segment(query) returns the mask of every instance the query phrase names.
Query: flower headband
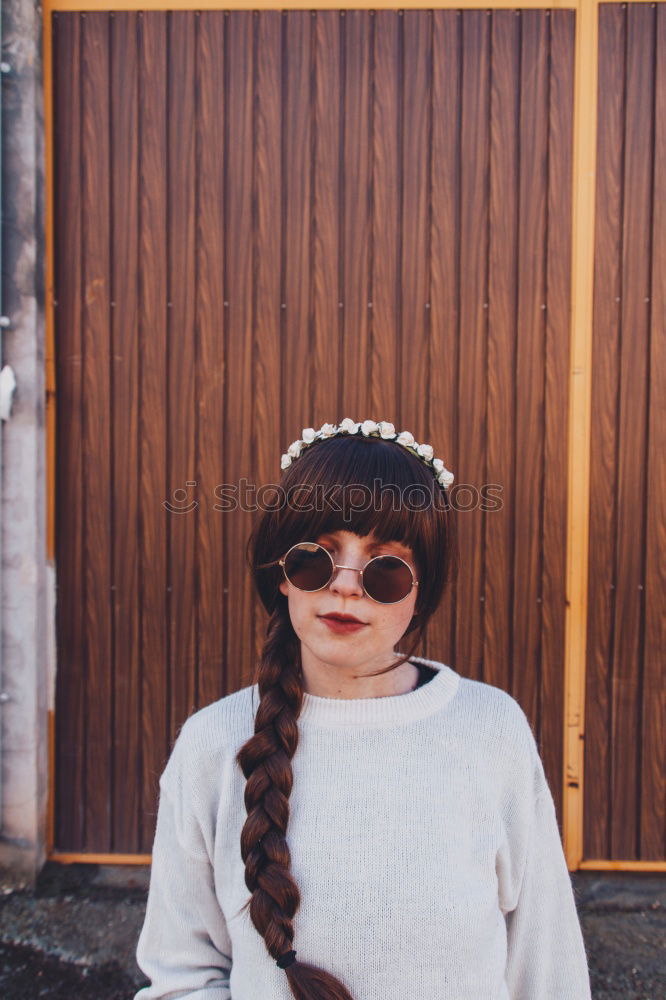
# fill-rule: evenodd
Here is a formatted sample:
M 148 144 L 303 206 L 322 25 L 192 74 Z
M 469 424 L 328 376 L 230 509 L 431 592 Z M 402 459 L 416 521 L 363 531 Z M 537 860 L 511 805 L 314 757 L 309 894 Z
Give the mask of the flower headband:
M 437 481 L 445 490 L 453 483 L 454 477 L 453 473 L 446 469 L 442 460 L 433 456 L 433 447 L 428 444 L 418 444 L 411 433 L 407 431 L 396 433 L 394 425 L 386 421 L 375 422 L 371 420 L 356 422 L 346 417 L 338 426 L 326 422 L 317 432 L 312 428 L 303 428 L 301 438 L 293 442 L 281 459 L 281 469 L 286 469 L 300 456 L 303 450 L 317 441 L 342 434 L 355 435 L 361 434 L 366 437 L 379 437 L 385 440 L 391 440 L 405 448 L 431 468 Z

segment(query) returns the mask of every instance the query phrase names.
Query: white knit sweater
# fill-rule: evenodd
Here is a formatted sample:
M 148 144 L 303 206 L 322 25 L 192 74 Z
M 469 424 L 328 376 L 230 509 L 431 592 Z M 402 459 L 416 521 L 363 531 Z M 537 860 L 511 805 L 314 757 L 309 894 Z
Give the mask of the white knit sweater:
M 585 948 L 550 791 L 529 721 L 517 701 L 496 686 L 466 679 L 441 662 L 413 657 L 439 671 L 429 682 L 405 694 L 375 698 L 337 699 L 304 694 L 297 749 L 292 762 L 294 778 L 287 837 L 301 902 L 294 919 L 297 958 L 318 965 L 340 978 L 357 1000 L 589 1000 L 591 994 Z M 247 815 L 244 804 L 245 777 L 233 757 L 253 732 L 258 690 L 255 684 L 223 698 L 192 715 L 183 726 L 162 777 L 147 910 L 137 949 L 138 963 L 152 984 L 136 992 L 135 1000 L 178 997 L 205 1000 L 293 1000 L 285 972 L 277 966 L 242 906 L 248 898 L 239 839 Z

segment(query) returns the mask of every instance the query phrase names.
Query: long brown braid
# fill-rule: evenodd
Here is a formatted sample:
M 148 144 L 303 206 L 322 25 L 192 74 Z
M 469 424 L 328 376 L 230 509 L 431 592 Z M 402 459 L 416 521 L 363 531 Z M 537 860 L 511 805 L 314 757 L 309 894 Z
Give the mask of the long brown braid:
M 293 918 L 300 904 L 300 892 L 290 871 L 291 857 L 286 837 L 293 780 L 292 762 L 299 740 L 298 718 L 301 711 L 304 691 L 301 664 L 300 641 L 292 625 L 286 597 L 278 592 L 280 571 L 255 575 L 261 599 L 269 615 L 266 637 L 255 675 L 259 696 L 254 732 L 235 755 L 246 779 L 244 798 L 247 815 L 241 834 L 241 853 L 245 866 L 245 881 L 251 895 L 242 909 L 249 908 L 251 919 L 275 961 L 294 949 Z M 389 672 L 408 660 L 423 641 L 428 620 L 438 605 L 456 547 L 451 523 L 440 514 L 425 514 L 417 514 L 423 527 L 415 538 L 424 583 L 414 615 L 403 637 L 410 636 L 407 652 L 377 674 Z M 286 549 L 299 531 L 314 539 L 323 528 L 324 520 L 300 515 L 297 527 L 290 512 L 279 515 L 265 514 L 248 542 L 247 557 L 253 571 Z M 337 439 L 298 460 L 299 474 L 317 481 L 326 480 L 321 457 L 325 451 L 338 484 L 357 472 L 359 454 L 381 461 L 386 448 L 404 450 L 380 441 L 361 452 L 368 442 Z M 318 967 L 296 959 L 284 967 L 291 993 L 299 1000 L 354 1000 L 350 992 L 338 978 Z M 399 536 L 407 520 L 404 511 L 384 517 L 383 532 Z M 432 484 L 432 477 L 423 473 L 415 459 L 399 457 L 405 476 L 413 475 L 427 484 Z M 377 513 L 357 517 L 353 528 L 364 534 L 370 522 L 378 522 Z M 287 486 L 294 473 L 291 468 L 282 479 Z M 373 471 L 366 458 L 368 478 Z M 341 463 L 350 462 L 348 474 Z
M 292 920 L 300 902 L 299 890 L 290 872 L 291 859 L 286 834 L 289 817 L 289 798 L 292 788 L 292 760 L 298 744 L 299 734 L 297 721 L 302 705 L 303 689 L 300 671 L 300 645 L 286 609 L 280 605 L 272 615 L 258 671 L 258 687 L 260 700 L 255 719 L 255 733 L 239 750 L 236 758 L 247 780 L 244 799 L 248 815 L 241 834 L 241 854 L 246 867 L 245 882 L 252 895 L 247 904 L 253 924 L 264 939 L 269 952 L 275 960 L 293 948 L 294 933 Z M 301 1000 L 353 1000 L 352 995 L 338 979 L 318 967 L 296 960 L 284 969 L 293 995 Z M 406 661 L 421 640 L 419 633 L 409 653 L 404 655 L 396 665 Z

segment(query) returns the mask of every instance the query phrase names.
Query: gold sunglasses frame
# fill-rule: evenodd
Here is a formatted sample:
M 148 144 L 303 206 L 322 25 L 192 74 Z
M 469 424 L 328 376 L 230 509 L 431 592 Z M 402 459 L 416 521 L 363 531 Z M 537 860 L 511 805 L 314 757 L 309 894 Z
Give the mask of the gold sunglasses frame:
M 266 568 L 276 565 L 281 565 L 285 579 L 293 586 L 305 593 L 314 593 L 327 588 L 330 584 L 339 568 L 351 569 L 361 574 L 361 583 L 365 595 L 376 603 L 387 606 L 399 604 L 410 596 L 412 588 L 418 585 L 419 581 L 415 579 L 411 566 L 401 557 L 391 554 L 376 555 L 367 561 L 362 568 L 348 566 L 335 562 L 331 553 L 318 543 L 310 542 L 300 542 L 292 545 L 282 558 L 259 566 L 256 568 Z M 376 559 L 390 558 L 396 559 L 404 564 L 410 572 L 412 583 L 410 589 L 406 595 L 397 601 L 389 602 L 381 602 L 368 593 L 363 580 L 363 574 L 368 565 Z M 316 546 L 329 556 L 332 568 L 330 577 L 322 587 L 311 590 L 300 588 L 290 580 L 286 573 L 285 566 L 286 559 L 291 551 L 303 544 Z

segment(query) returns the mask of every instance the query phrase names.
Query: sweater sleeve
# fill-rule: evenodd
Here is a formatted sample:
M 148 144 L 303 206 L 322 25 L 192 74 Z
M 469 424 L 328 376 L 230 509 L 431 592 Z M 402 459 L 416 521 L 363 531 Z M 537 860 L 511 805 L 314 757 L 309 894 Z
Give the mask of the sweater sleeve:
M 232 964 L 232 949 L 226 923 L 215 893 L 212 866 L 194 816 L 187 813 L 184 796 L 169 788 L 163 776 L 160 783 L 160 794 L 149 889 L 145 919 L 137 946 L 137 962 L 151 984 L 137 991 L 134 1000 L 159 1000 L 163 998 L 186 1000 L 230 1000 L 229 978 Z
M 591 996 L 587 958 L 569 873 L 560 837 L 552 794 L 544 778 L 539 760 L 537 765 L 542 778 L 541 790 L 534 799 L 524 865 L 516 906 L 505 914 L 507 929 L 507 955 L 506 980 L 511 1000 L 590 1000 Z

